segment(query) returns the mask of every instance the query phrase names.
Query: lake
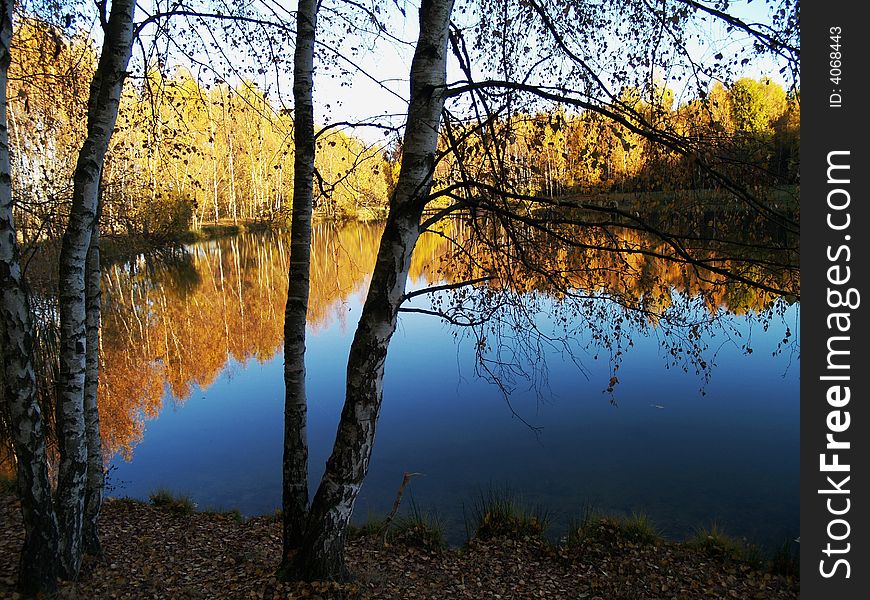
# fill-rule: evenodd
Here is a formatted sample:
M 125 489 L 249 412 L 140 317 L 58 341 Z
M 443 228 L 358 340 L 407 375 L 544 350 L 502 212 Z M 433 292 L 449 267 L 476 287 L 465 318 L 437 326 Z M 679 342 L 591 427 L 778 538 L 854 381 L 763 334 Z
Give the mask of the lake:
M 566 310 L 566 300 L 536 284 L 516 293 L 525 300 L 529 331 L 506 322 L 479 335 L 426 314 L 403 313 L 387 358 L 383 408 L 369 474 L 356 505 L 354 521 L 388 513 L 405 471 L 418 473 L 405 492 L 405 510 L 411 496 L 423 510 L 434 510 L 447 525 L 449 541 L 461 544 L 466 532 L 463 515 L 482 491 L 506 487 L 552 516 L 551 536 L 563 535 L 566 522 L 588 506 L 602 512 L 646 512 L 668 537 L 683 538 L 715 522 L 727 532 L 771 548 L 799 535 L 799 305 L 746 291 L 730 291 L 647 259 L 634 275 L 601 268 L 599 278 L 575 282 L 588 293 L 582 308 Z M 203 242 L 160 257 L 143 257 L 105 269 L 100 402 L 105 446 L 112 453 L 111 494 L 145 499 L 159 487 L 190 495 L 200 508 L 238 509 L 247 516 L 272 512 L 280 505 L 283 410 L 282 334 L 289 241 L 283 234 L 264 233 Z M 311 486 L 314 491 L 331 448 L 343 400 L 346 358 L 379 240 L 379 225 L 317 225 L 314 232 L 307 357 Z M 431 234 L 421 239 L 411 269 L 411 290 L 452 280 L 449 241 Z M 511 356 L 498 379 L 512 391 L 508 397 L 474 367 L 482 347 L 486 357 Z M 547 333 L 571 331 L 575 340 L 567 345 L 528 340 L 531 328 Z M 650 313 L 638 316 L 611 301 L 614 293 L 644 301 Z M 650 315 L 663 310 L 681 316 L 682 329 Z M 413 306 L 432 308 L 427 297 L 417 297 Z M 658 295 L 638 285 L 654 279 Z

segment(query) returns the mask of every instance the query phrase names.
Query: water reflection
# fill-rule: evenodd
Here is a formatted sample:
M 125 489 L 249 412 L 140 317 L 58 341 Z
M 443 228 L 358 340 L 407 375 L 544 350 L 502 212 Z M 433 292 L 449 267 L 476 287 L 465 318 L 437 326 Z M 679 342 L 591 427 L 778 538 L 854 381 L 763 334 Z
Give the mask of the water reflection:
M 507 481 L 564 519 L 589 499 L 605 510 L 647 510 L 674 536 L 717 519 L 734 532 L 775 544 L 797 528 L 797 366 L 790 366 L 798 309 L 770 293 L 724 284 L 723 280 L 650 256 L 601 252 L 592 236 L 586 249 L 556 248 L 536 259 L 587 296 L 585 308 L 565 302 L 542 275 L 494 263 L 483 242 L 459 249 L 448 240 L 473 236 L 456 222 L 447 230 L 421 238 L 411 269 L 412 288 L 464 280 L 495 269 L 501 277 L 472 292 L 442 296 L 440 309 L 462 304 L 470 312 L 490 309 L 500 285 L 533 300 L 523 305 L 523 316 L 543 332 L 568 331 L 579 338 L 569 361 L 562 346 L 551 346 L 521 358 L 546 358 L 546 369 L 532 370 L 530 380 L 497 372 L 514 390 L 508 410 L 498 389 L 470 376 L 479 360 L 493 360 L 495 334 L 517 362 L 519 336 L 479 331 L 470 343 L 456 345 L 463 332 L 427 315 L 404 314 L 388 360 L 382 423 L 370 475 L 358 505 L 357 516 L 388 510 L 403 470 L 427 473 L 412 485 L 419 501 L 437 506 L 451 525 L 454 541 L 462 533 L 461 506 L 480 484 Z M 100 404 L 107 454 L 122 457 L 113 476 L 122 493 L 143 497 L 160 485 L 193 494 L 201 506 L 238 507 L 247 514 L 270 512 L 280 503 L 281 346 L 289 247 L 286 236 L 270 232 L 202 243 L 158 261 L 144 257 L 109 268 L 105 273 Z M 316 225 L 313 238 L 308 358 L 312 479 L 318 478 L 331 445 L 343 396 L 343 380 L 349 342 L 381 235 L 378 225 Z M 616 363 L 619 367 L 618 409 L 602 394 Z M 627 248 L 649 243 L 635 231 L 620 232 L 619 243 Z M 707 383 L 697 361 L 707 361 L 715 376 Z M 542 430 L 538 436 L 515 418 L 517 414 Z M 476 246 L 473 261 L 456 257 Z M 421 298 L 414 306 L 433 308 Z

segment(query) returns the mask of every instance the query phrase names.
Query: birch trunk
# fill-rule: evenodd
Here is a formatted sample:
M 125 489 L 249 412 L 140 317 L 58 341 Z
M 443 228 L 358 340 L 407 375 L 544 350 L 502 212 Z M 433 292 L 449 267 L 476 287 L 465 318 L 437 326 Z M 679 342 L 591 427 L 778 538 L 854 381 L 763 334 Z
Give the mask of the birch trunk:
M 234 152 L 232 140 L 232 132 L 227 128 L 228 153 L 229 169 L 230 199 L 230 205 L 232 213 L 233 224 L 237 225 L 237 215 L 236 192 L 235 182 L 234 159 Z M 226 129 L 226 116 L 225 118 L 224 126 Z
M 211 100 L 209 96 L 205 103 L 210 130 L 210 142 L 212 154 L 213 195 L 214 211 L 214 223 L 217 224 L 219 220 L 219 197 L 217 167 L 218 161 L 216 153 L 216 135 L 210 107 L 211 105 Z
M 63 238 L 60 259 L 60 369 L 58 385 L 57 424 L 60 453 L 57 495 L 57 513 L 61 538 L 60 557 L 62 575 L 72 579 L 77 577 L 81 564 L 84 503 L 87 472 L 87 447 L 85 437 L 84 396 L 86 353 L 86 319 L 85 282 L 86 258 L 96 214 L 100 174 L 117 116 L 121 91 L 132 46 L 134 0 L 114 0 L 105 30 L 104 44 L 90 90 L 88 105 L 88 134 L 78 158 L 73 183 L 73 196 L 69 222 Z
M 86 362 L 84 396 L 84 411 L 87 454 L 87 478 L 86 482 L 83 533 L 84 552 L 97 557 L 102 554 L 98 531 L 98 520 L 102 502 L 105 479 L 100 430 L 100 421 L 97 402 L 99 365 L 99 344 L 101 308 L 100 218 L 102 202 L 99 202 L 86 260 Z
M 384 364 L 389 343 L 396 328 L 397 315 L 405 289 L 412 252 L 420 234 L 420 218 L 431 187 L 446 77 L 446 47 L 453 0 L 423 0 L 420 10 L 420 32 L 411 70 L 411 91 L 401 170 L 382 237 L 370 286 L 351 348 L 347 369 L 346 397 L 333 449 L 311 507 L 307 529 L 294 564 L 300 577 L 311 580 L 345 580 L 349 575 L 343 560 L 346 529 L 357 496 L 368 470 L 383 393 Z
M 51 488 L 46 461 L 44 420 L 36 398 L 36 386 L 32 351 L 34 334 L 29 302 L 20 264 L 20 257 L 13 217 L 10 159 L 8 141 L 6 89 L 12 31 L 12 0 L 0 0 L 0 129 L 0 357 L 3 371 L 0 376 L 12 423 L 13 444 L 17 462 L 18 489 L 25 530 L 25 538 L 20 557 L 18 587 L 25 595 L 53 597 L 57 590 L 56 575 L 58 530 L 52 503 Z
M 290 262 L 288 278 L 288 295 L 285 312 L 284 345 L 285 414 L 284 420 L 283 485 L 282 511 L 283 515 L 283 547 L 279 577 L 290 578 L 292 571 L 292 559 L 301 542 L 307 518 L 309 498 L 308 480 L 307 403 L 305 380 L 305 343 L 309 290 L 313 178 L 315 154 L 313 88 L 313 68 L 318 0 L 300 0 L 297 12 L 297 32 L 294 59 L 294 192 L 292 209 Z

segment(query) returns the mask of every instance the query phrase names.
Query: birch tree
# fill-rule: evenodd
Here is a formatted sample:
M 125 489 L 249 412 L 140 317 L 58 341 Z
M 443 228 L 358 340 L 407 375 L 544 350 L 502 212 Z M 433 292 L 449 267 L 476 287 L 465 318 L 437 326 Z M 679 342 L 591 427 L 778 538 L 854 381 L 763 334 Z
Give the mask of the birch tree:
M 53 510 L 51 489 L 46 460 L 45 437 L 45 422 L 36 398 L 36 385 L 33 361 L 33 326 L 27 290 L 24 282 L 13 215 L 13 205 L 7 121 L 7 72 L 10 62 L 10 46 L 13 24 L 13 0 L 1 0 L 0 5 L 0 114 L 0 350 L 3 370 L 0 376 L 13 425 L 13 441 L 17 465 L 18 489 L 25 530 L 25 538 L 19 566 L 19 590 L 26 594 L 51 596 L 56 592 L 57 524 Z
M 289 280 L 284 329 L 284 358 L 285 402 L 283 470 L 283 546 L 282 561 L 279 572 L 283 578 L 289 576 L 292 556 L 300 544 L 305 526 L 309 501 L 307 461 L 308 455 L 306 430 L 307 404 L 305 381 L 305 343 L 309 293 L 311 226 L 315 153 L 313 79 L 316 23 L 318 4 L 317 0 L 300 0 L 298 7 L 293 90 L 295 109 L 294 137 L 295 149 L 293 202 L 291 227 Z
M 783 37 L 778 38 L 693 2 L 668 4 L 665 11 L 632 0 L 618 5 L 589 5 L 571 0 L 559 1 L 558 18 L 547 11 L 548 5 L 529 1 L 481 0 L 478 14 L 481 22 L 464 28 L 478 36 L 470 52 L 461 27 L 453 27 L 452 49 L 465 78 L 450 87 L 446 85 L 446 51 L 453 1 L 429 0 L 420 5 L 420 32 L 411 69 L 411 89 L 400 174 L 390 205 L 370 286 L 350 350 L 347 368 L 346 396 L 332 453 L 311 505 L 304 539 L 293 563 L 300 578 L 345 580 L 349 575 L 343 560 L 345 530 L 369 465 L 382 400 L 385 357 L 404 300 L 419 293 L 404 293 L 411 254 L 422 230 L 456 211 L 475 220 L 482 210 L 512 233 L 524 226 L 543 234 L 527 238 L 541 249 L 546 239 L 563 240 L 565 232 L 558 224 L 632 225 L 655 234 L 673 250 L 673 260 L 717 274 L 739 275 L 739 270 L 725 266 L 721 257 L 709 261 L 685 249 L 694 234 L 663 231 L 640 215 L 581 201 L 570 202 L 561 210 L 561 199 L 551 197 L 562 185 L 549 185 L 539 197 L 512 189 L 504 175 L 504 142 L 510 139 L 511 130 L 495 126 L 500 115 L 517 114 L 517 97 L 524 95 L 539 103 L 560 104 L 601 115 L 610 122 L 681 155 L 690 157 L 715 178 L 720 186 L 772 221 L 789 226 L 789 220 L 774 212 L 688 140 L 645 115 L 608 88 L 608 82 L 629 86 L 635 77 L 653 82 L 657 62 L 676 63 L 692 73 L 693 56 L 686 50 L 690 19 L 720 18 L 787 61 L 796 55 L 790 41 L 794 24 L 784 10 Z M 439 189 L 432 191 L 437 156 L 449 156 L 463 142 L 448 132 L 442 148 L 438 148 L 441 117 L 446 98 L 460 98 L 481 141 L 476 163 L 460 164 L 458 181 L 439 180 Z M 657 44 L 624 44 L 605 54 L 602 38 L 616 34 L 636 41 L 655 35 Z M 451 199 L 454 203 L 421 222 L 425 205 L 436 197 Z M 568 210 L 599 212 L 601 218 L 576 217 Z M 475 73 L 491 73 L 493 78 L 476 82 Z M 575 45 L 580 45 L 589 58 L 579 55 Z M 558 274 L 541 272 L 558 282 Z M 527 267 L 546 269 L 545 265 L 532 264 Z M 523 239 L 511 239 L 522 248 Z
M 96 556 L 102 553 L 98 532 L 98 520 L 102 502 L 105 477 L 98 405 L 100 331 L 101 313 L 100 213 L 102 201 L 99 201 L 86 259 L 85 274 L 86 282 L 86 365 L 83 403 L 85 426 L 85 437 L 87 456 L 87 477 L 85 493 L 83 535 L 83 546 L 86 553 Z
M 387 348 L 396 328 L 398 310 L 403 300 L 412 252 L 421 233 L 420 220 L 432 184 L 441 115 L 444 105 L 448 28 L 454 0 L 423 0 L 419 12 L 420 31 L 410 72 L 410 100 L 403 144 L 402 165 L 382 237 L 369 289 L 351 347 L 347 368 L 346 396 L 332 452 L 311 506 L 307 528 L 294 564 L 297 574 L 306 579 L 343 580 L 349 576 L 344 560 L 345 533 L 355 501 L 367 473 L 373 447 L 376 426 L 383 398 L 383 377 Z
M 60 561 L 63 576 L 73 579 L 78 575 L 81 563 L 84 508 L 88 475 L 86 428 L 84 403 L 88 355 L 95 357 L 97 352 L 87 353 L 86 284 L 86 260 L 96 219 L 100 178 L 105 157 L 117 117 L 122 87 L 132 49 L 135 0 L 114 0 L 107 20 L 104 11 L 100 15 L 104 31 L 104 44 L 90 90 L 88 105 L 88 134 L 79 155 L 73 180 L 73 196 L 69 220 L 61 245 L 59 289 L 60 327 L 60 368 L 58 385 L 57 424 L 60 454 L 57 494 L 57 513 L 61 538 Z M 94 477 L 91 482 L 98 485 L 99 479 Z

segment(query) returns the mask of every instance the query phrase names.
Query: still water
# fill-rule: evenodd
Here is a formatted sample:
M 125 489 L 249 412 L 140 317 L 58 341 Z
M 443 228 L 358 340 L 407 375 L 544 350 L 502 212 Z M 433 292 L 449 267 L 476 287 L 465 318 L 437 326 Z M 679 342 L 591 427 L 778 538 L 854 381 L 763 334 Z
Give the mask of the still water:
M 608 307 L 607 286 L 600 282 L 590 308 L 569 318 L 598 323 L 578 330 L 571 357 L 556 343 L 534 354 L 540 363 L 508 381 L 512 391 L 508 401 L 497 386 L 475 375 L 475 358 L 480 339 L 431 315 L 403 313 L 387 359 L 383 408 L 371 468 L 355 510 L 356 521 L 388 512 L 405 471 L 421 473 L 406 491 L 424 509 L 434 510 L 447 525 L 450 541 L 460 543 L 465 535 L 463 511 L 483 489 L 506 486 L 552 515 L 551 535 L 562 535 L 566 521 L 589 505 L 602 512 L 646 512 L 665 534 L 679 539 L 715 522 L 731 534 L 771 547 L 798 536 L 799 361 L 794 332 L 798 331 L 799 307 L 748 293 L 696 295 L 705 283 L 674 276 L 667 267 L 644 265 L 665 291 L 657 302 L 714 323 L 694 330 L 701 358 L 688 361 L 670 351 L 672 331 L 653 319 L 625 319 L 619 307 Z M 110 267 L 105 274 L 101 404 L 105 442 L 112 452 L 111 494 L 145 499 L 159 487 L 190 495 L 200 508 L 240 509 L 245 516 L 273 512 L 280 503 L 283 392 L 281 343 L 289 243 L 278 234 L 249 235 L 192 245 L 187 252 Z M 322 225 L 315 228 L 307 355 L 311 485 L 314 490 L 331 448 L 343 400 L 345 364 L 381 230 L 375 225 Z M 450 245 L 437 235 L 422 238 L 411 267 L 411 289 L 450 281 L 443 259 Z M 558 320 L 560 300 L 535 290 L 531 322 L 544 331 Z M 503 351 L 518 336 L 502 337 Z M 610 359 L 620 351 L 618 373 Z M 414 305 L 429 308 L 427 299 L 417 298 Z M 620 342 L 607 335 L 621 330 Z M 623 275 L 620 285 L 634 285 Z

